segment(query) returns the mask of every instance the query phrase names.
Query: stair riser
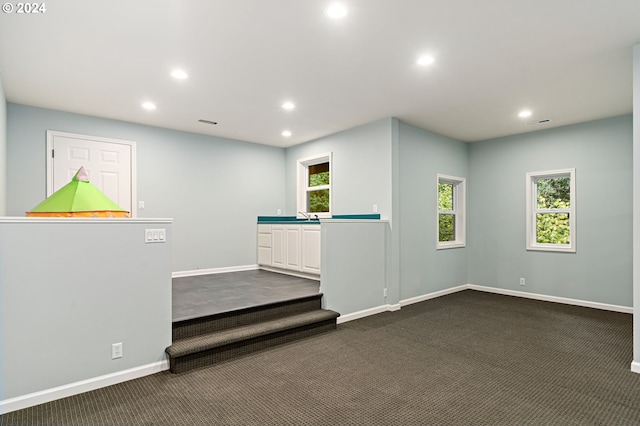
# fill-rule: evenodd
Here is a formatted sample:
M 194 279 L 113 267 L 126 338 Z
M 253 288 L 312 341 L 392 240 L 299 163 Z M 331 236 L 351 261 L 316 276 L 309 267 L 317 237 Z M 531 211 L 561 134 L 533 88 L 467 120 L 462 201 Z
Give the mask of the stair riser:
M 179 373 L 208 366 L 251 353 L 299 339 L 337 329 L 336 328 L 336 320 L 333 319 L 271 334 L 209 350 L 176 358 L 170 359 L 170 368 L 172 373 Z
M 298 313 L 307 312 L 321 308 L 321 296 L 315 297 L 278 304 L 272 306 L 243 310 L 237 313 L 231 312 L 208 317 L 174 323 L 172 335 L 173 341 L 237 327 L 266 321 L 291 315 Z

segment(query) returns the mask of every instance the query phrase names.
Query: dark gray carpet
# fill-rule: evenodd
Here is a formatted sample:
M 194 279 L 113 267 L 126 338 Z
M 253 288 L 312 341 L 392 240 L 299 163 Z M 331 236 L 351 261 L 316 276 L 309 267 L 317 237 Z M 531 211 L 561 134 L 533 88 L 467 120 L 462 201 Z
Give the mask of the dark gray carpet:
M 632 315 L 482 293 L 469 290 L 406 307 L 397 312 L 381 314 L 337 326 L 338 330 L 183 374 L 166 372 L 1 416 L 0 425 L 427 425 L 640 425 L 640 375 L 629 372 L 632 356 Z

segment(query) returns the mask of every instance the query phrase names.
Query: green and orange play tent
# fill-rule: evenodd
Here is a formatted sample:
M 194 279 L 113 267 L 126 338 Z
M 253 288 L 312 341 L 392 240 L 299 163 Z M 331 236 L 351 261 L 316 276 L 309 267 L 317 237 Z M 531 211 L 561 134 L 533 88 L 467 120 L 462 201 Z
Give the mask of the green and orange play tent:
M 82 166 L 77 172 L 69 183 L 61 188 L 26 214 L 29 217 L 101 217 L 126 218 L 130 217 L 128 212 L 120 207 L 103 193 L 99 189 L 89 182 L 89 177 L 87 172 Z

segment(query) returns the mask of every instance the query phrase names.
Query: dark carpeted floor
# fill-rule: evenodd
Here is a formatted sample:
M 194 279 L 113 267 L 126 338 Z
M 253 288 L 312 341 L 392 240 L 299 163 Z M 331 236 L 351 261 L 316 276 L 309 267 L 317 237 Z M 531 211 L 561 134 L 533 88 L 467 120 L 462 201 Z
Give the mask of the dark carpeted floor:
M 629 371 L 632 358 L 632 315 L 489 294 L 468 290 L 337 326 L 338 330 L 195 371 L 176 375 L 165 372 L 1 416 L 0 425 L 311 425 L 625 425 L 640 424 L 640 376 Z

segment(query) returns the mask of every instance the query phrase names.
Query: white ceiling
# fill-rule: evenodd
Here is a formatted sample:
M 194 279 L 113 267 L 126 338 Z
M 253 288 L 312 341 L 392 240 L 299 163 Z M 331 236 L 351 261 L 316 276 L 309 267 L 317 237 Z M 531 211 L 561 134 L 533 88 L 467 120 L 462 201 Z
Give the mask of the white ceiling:
M 414 126 L 464 141 L 480 140 L 630 113 L 632 109 L 632 46 L 640 41 L 640 0 L 440 0 L 343 0 L 349 14 L 341 20 L 331 20 L 323 13 L 330 0 L 45 0 L 45 14 L 0 13 L 0 71 L 7 101 L 277 146 L 290 146 L 393 115 Z M 437 60 L 432 66 L 420 67 L 414 61 L 425 52 Z M 168 74 L 175 68 L 183 68 L 190 77 L 178 82 Z M 546 118 L 553 120 L 547 124 L 527 127 L 524 123 Z M 516 115 L 521 109 L 530 108 L 534 115 L 524 120 Z M 142 110 L 141 103 L 148 100 L 158 105 L 155 111 Z M 298 106 L 292 111 L 284 111 L 280 105 L 289 99 Z M 199 118 L 219 122 L 216 126 L 199 123 Z M 285 128 L 294 133 L 287 139 L 280 134 Z

